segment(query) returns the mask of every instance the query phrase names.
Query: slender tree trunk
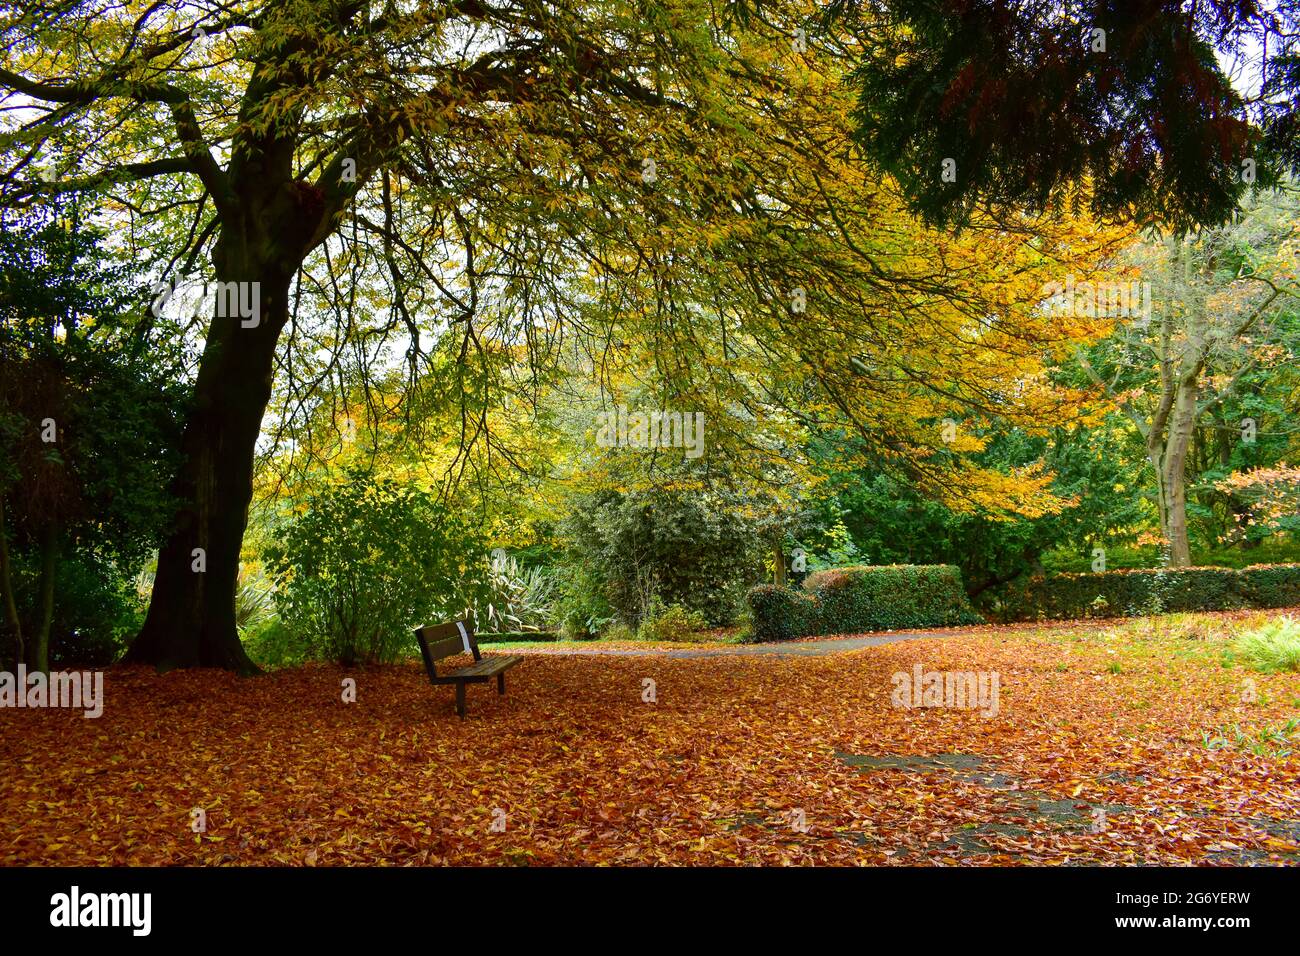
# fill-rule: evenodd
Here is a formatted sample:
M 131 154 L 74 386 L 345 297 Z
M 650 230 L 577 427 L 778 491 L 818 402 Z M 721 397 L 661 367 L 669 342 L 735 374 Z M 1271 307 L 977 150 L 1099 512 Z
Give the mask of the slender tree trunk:
M 1163 447 L 1159 437 L 1153 435 L 1148 437 L 1147 444 L 1147 450 L 1148 460 L 1155 476 L 1156 496 L 1156 502 L 1161 533 L 1165 540 L 1169 540 L 1169 518 L 1168 495 L 1165 476 Z
M 253 490 L 254 457 L 263 416 L 271 394 L 275 353 L 280 332 L 287 321 L 291 271 L 217 263 L 220 282 L 258 282 L 259 316 L 257 326 L 247 327 L 241 316 L 214 316 L 196 382 L 193 405 L 183 435 L 184 462 L 170 490 L 182 504 L 172 536 L 161 550 L 146 623 L 124 659 L 129 662 L 150 663 L 163 670 L 207 665 L 253 674 L 257 669 L 243 649 L 236 626 L 235 605 L 240 552 Z
M 785 587 L 788 579 L 787 576 L 786 557 L 783 546 L 783 542 L 778 538 L 774 544 L 773 548 L 774 568 L 774 583 L 779 586 Z
M 12 650 L 7 653 L 3 663 L 8 666 L 25 660 L 25 653 L 21 622 L 16 605 L 6 527 L 3 497 L 0 497 L 0 592 L 4 605 L 4 618 L 12 636 Z
M 31 670 L 49 674 L 49 646 L 53 615 L 59 541 L 59 529 L 56 522 L 50 521 L 43 526 L 40 533 L 39 552 L 40 564 L 38 594 L 38 626 L 33 640 L 27 647 L 27 665 Z
M 1170 549 L 1169 563 L 1171 567 L 1187 567 L 1191 564 L 1186 495 L 1186 475 L 1187 455 L 1195 424 L 1198 391 L 1196 381 L 1185 381 L 1180 384 L 1170 418 L 1168 436 L 1166 441 L 1162 482 L 1166 489 L 1168 520 L 1166 534 Z

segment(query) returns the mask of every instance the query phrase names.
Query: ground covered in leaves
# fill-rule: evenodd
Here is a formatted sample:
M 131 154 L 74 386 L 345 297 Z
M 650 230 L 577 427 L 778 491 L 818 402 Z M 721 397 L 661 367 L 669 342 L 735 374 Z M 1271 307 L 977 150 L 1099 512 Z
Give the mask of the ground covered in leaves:
M 929 864 L 1292 864 L 1300 862 L 1300 755 L 1292 752 L 1285 723 L 1300 713 L 1300 674 L 1256 674 L 1232 660 L 1230 618 L 1179 616 L 1103 627 L 997 631 L 910 641 L 814 658 L 720 657 L 697 659 L 535 656 L 510 672 L 507 697 L 482 684 L 469 689 L 469 718 L 456 719 L 451 687 L 429 687 L 418 664 L 354 671 L 319 665 L 245 680 L 220 673 L 171 673 L 123 667 L 107 673 L 102 718 L 52 710 L 0 710 L 0 863 L 9 864 Z M 920 664 L 924 670 L 997 672 L 999 712 L 893 706 L 893 677 Z M 342 701 L 342 681 L 356 679 L 357 702 Z M 203 809 L 207 830 L 193 833 L 194 808 Z

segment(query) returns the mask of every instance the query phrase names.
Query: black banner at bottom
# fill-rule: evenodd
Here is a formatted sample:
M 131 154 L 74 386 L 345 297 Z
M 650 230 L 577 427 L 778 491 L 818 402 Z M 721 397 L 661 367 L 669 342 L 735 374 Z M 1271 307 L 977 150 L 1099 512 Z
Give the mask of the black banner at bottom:
M 812 940 L 839 940 L 885 929 L 947 936 L 965 925 L 967 941 L 1004 939 L 1006 933 L 1044 931 L 1070 940 L 1130 937 L 1184 939 L 1191 933 L 1226 942 L 1257 928 L 1279 930 L 1293 919 L 1285 902 L 1295 898 L 1296 874 L 1283 869 L 903 868 L 860 870 L 792 869 L 6 869 L 0 870 L 0 914 L 8 941 L 44 937 L 124 944 L 258 942 L 320 943 L 333 947 L 352 941 L 437 939 L 479 930 L 496 946 L 511 939 L 530 945 L 579 939 L 653 943 L 690 937 L 766 942 L 778 920 Z

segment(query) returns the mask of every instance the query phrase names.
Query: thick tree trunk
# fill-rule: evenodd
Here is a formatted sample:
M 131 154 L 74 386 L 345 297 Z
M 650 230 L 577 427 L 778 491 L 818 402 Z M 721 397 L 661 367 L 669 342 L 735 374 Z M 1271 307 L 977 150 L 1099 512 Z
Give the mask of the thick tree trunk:
M 181 504 L 172 536 L 161 550 L 150 606 L 144 626 L 125 658 L 127 662 L 150 663 L 163 670 L 209 665 L 251 674 L 258 670 L 244 652 L 236 627 L 235 602 L 240 552 L 252 495 L 256 444 L 272 388 L 274 358 L 280 332 L 287 320 L 291 271 L 217 262 L 221 282 L 258 282 L 259 313 L 257 326 L 245 327 L 241 316 L 214 316 L 196 381 L 193 405 L 183 434 L 184 461 L 171 489 Z

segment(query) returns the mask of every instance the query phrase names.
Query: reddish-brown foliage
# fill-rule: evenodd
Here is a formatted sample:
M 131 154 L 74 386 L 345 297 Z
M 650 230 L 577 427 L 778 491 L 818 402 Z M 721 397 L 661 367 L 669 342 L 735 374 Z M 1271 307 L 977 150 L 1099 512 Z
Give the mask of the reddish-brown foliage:
M 536 656 L 511 672 L 507 697 L 483 687 L 470 688 L 468 721 L 455 718 L 450 687 L 430 688 L 417 664 L 351 672 L 321 665 L 247 680 L 220 673 L 156 673 L 138 668 L 113 669 L 106 677 L 104 715 L 95 721 L 67 711 L 0 710 L 0 862 L 7 864 L 673 864 L 1292 863 L 1300 858 L 1300 757 L 1207 748 L 1203 736 L 1220 725 L 1266 726 L 1292 716 L 1300 694 L 1300 674 L 1263 675 L 1220 664 L 1211 640 L 1114 631 L 1034 632 L 1022 630 L 907 642 L 819 658 L 723 657 L 695 659 Z M 930 670 L 999 672 L 1000 713 L 893 707 L 891 676 L 919 664 Z M 915 757 L 907 767 L 872 769 L 851 757 Z M 340 682 L 356 678 L 358 702 L 342 703 Z M 189 829 L 193 807 L 207 811 L 206 834 Z M 654 679 L 657 703 L 642 701 L 644 678 Z M 1240 687 L 1249 678 L 1258 697 L 1245 704 Z

